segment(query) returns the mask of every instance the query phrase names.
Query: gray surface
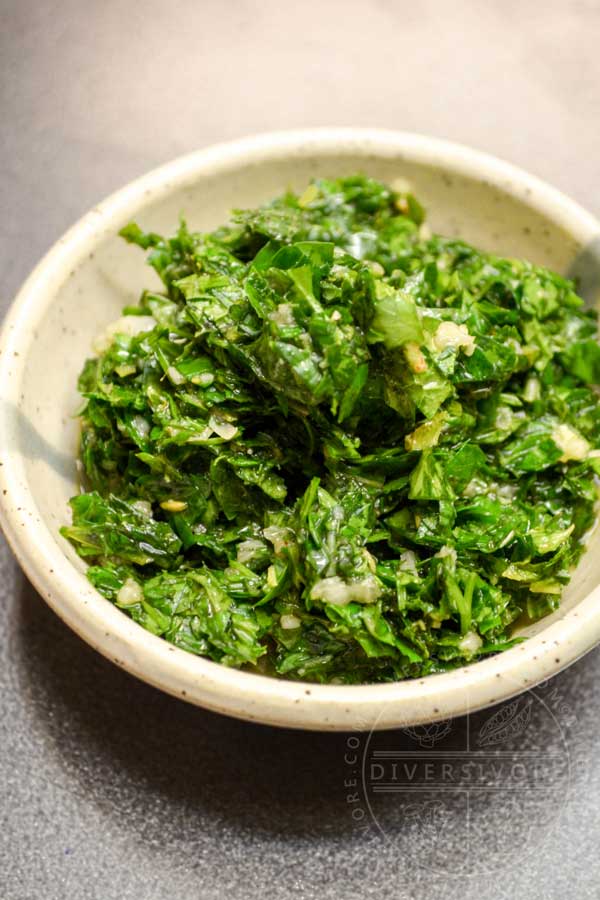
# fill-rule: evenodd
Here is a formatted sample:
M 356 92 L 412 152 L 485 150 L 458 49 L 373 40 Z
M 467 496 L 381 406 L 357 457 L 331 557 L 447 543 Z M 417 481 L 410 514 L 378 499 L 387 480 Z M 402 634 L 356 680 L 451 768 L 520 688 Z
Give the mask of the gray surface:
M 0 900 L 35 900 L 304 897 L 477 898 L 592 898 L 599 894 L 600 773 L 593 763 L 600 750 L 600 652 L 596 651 L 507 712 L 516 733 L 510 737 L 502 723 L 481 732 L 491 713 L 457 722 L 433 749 L 483 767 L 475 791 L 465 773 L 446 791 L 392 793 L 346 787 L 357 764 L 345 762 L 347 737 L 286 732 L 238 723 L 189 707 L 131 679 L 88 649 L 43 605 L 1 543 L 0 555 Z M 190 149 L 252 131 L 313 124 L 368 124 L 430 132 L 488 149 L 536 172 L 600 213 L 598 2 L 409 2 L 221 2 L 1 2 L 0 73 L 2 163 L 0 173 L 0 310 L 4 312 L 16 287 L 39 256 L 70 223 L 102 196 L 148 168 Z M 419 787 L 428 786 L 423 762 L 434 758 L 422 737 L 393 734 L 360 745 L 358 756 L 371 762 L 377 749 L 416 752 Z M 522 767 L 494 776 L 489 754 L 499 750 Z M 488 871 L 504 861 L 503 874 Z M 511 791 L 522 775 L 523 788 Z

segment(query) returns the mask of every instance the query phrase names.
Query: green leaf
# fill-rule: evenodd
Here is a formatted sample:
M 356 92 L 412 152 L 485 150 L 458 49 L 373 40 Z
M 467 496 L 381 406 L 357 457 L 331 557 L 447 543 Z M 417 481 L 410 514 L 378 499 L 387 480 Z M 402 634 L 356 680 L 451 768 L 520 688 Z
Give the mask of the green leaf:
M 426 449 L 421 454 L 419 461 L 409 477 L 409 500 L 435 500 L 452 499 L 454 495 L 452 490 L 446 479 L 442 465 L 435 458 L 433 451 Z
M 382 287 L 379 291 L 374 307 L 374 313 L 368 338 L 371 343 L 382 342 L 387 349 L 394 349 L 411 342 L 419 344 L 423 341 L 423 332 L 413 297 L 405 291 L 391 291 Z
M 514 624 L 553 612 L 585 547 L 586 536 L 595 522 L 600 457 L 600 407 L 594 385 L 600 382 L 596 311 L 586 309 L 568 279 L 527 261 L 498 257 L 459 240 L 425 234 L 423 209 L 409 187 L 357 175 L 316 179 L 299 194 L 289 191 L 256 209 L 234 211 L 231 221 L 208 233 L 193 233 L 183 220 L 170 238 L 127 224 L 121 236 L 145 251 L 163 286 L 142 291 L 138 305 L 129 304 L 83 369 L 78 384 L 82 395 L 80 456 L 83 492 L 71 501 L 72 523 L 61 531 L 89 565 L 88 578 L 103 596 L 142 627 L 178 647 L 221 663 L 275 676 L 338 684 L 389 682 L 443 672 L 515 645 Z

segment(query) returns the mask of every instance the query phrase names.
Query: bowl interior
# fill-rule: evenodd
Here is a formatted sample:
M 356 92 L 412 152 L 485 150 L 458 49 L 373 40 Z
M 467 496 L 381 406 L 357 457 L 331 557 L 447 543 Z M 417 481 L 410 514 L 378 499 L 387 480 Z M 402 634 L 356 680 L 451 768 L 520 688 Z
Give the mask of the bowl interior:
M 380 152 L 358 141 L 340 147 L 320 146 L 235 155 L 211 165 L 191 166 L 171 179 L 159 178 L 108 210 L 104 207 L 88 218 L 75 243 L 67 238 L 68 265 L 62 259 L 49 274 L 43 303 L 37 303 L 31 329 L 20 327 L 19 361 L 20 385 L 18 400 L 8 399 L 7 419 L 12 423 L 11 452 L 22 454 L 24 475 L 42 523 L 57 548 L 81 571 L 85 567 L 69 545 L 58 534 L 58 528 L 69 519 L 67 501 L 77 490 L 76 450 L 78 426 L 74 416 L 80 404 L 75 379 L 91 349 L 92 339 L 119 315 L 123 306 L 136 301 L 142 289 L 157 284 L 141 250 L 127 245 L 115 232 L 132 217 L 145 229 L 172 234 L 182 213 L 192 229 L 210 229 L 225 221 L 231 208 L 258 205 L 288 188 L 301 189 L 314 176 L 335 176 L 359 171 L 389 181 L 399 177 L 407 179 L 427 209 L 430 228 L 442 234 L 461 237 L 484 248 L 506 255 L 524 257 L 566 273 L 580 254 L 582 236 L 566 229 L 539 201 L 531 187 L 515 186 L 508 174 L 466 174 L 465 166 L 435 159 L 429 154 L 392 147 Z M 594 536 L 558 612 L 531 628 L 530 632 L 542 631 L 584 599 L 600 580 L 600 534 Z

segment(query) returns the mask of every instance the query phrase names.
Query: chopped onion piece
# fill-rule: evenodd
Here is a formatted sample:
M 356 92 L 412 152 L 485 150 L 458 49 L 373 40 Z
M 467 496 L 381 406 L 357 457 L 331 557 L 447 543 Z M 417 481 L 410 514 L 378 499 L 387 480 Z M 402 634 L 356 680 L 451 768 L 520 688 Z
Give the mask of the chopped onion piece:
M 116 597 L 117 603 L 121 606 L 130 606 L 141 602 L 143 598 L 143 592 L 141 587 L 138 582 L 131 578 L 127 578 L 117 593 Z
M 373 603 L 378 599 L 380 592 L 380 587 L 376 578 L 372 574 L 361 579 L 350 582 L 345 582 L 338 576 L 333 576 L 322 579 L 315 583 L 311 590 L 311 599 L 320 599 L 325 602 L 341 606 L 346 605 L 351 602 L 355 602 L 367 604 Z
M 175 513 L 184 511 L 187 507 L 187 502 L 181 501 L 174 499 L 169 499 L 160 503 L 160 507 L 167 512 L 171 512 Z
M 211 415 L 209 419 L 209 426 L 217 435 L 225 440 L 229 440 L 238 435 L 239 432 L 237 427 L 233 424 L 215 415 Z
M 476 633 L 471 631 L 466 633 L 458 645 L 461 650 L 471 655 L 479 650 L 483 643 L 481 637 Z
M 459 325 L 450 321 L 442 321 L 433 337 L 433 346 L 439 353 L 448 347 L 451 347 L 457 350 L 462 348 L 466 356 L 471 356 L 475 349 L 475 339 L 469 332 L 465 325 Z
M 582 460 L 586 458 L 590 449 L 590 445 L 576 430 L 565 424 L 560 424 L 552 433 L 552 439 L 559 449 L 563 451 L 560 461 L 565 462 L 572 460 L 577 461 Z

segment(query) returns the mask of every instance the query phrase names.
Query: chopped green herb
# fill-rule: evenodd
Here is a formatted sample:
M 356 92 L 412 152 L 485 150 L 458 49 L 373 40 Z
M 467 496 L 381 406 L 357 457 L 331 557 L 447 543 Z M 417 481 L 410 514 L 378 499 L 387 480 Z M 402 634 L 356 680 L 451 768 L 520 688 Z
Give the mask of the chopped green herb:
M 444 671 L 512 646 L 515 623 L 540 618 L 555 609 L 595 519 L 596 473 L 600 473 L 600 405 L 591 385 L 600 382 L 600 354 L 595 313 L 585 310 L 570 281 L 522 260 L 499 258 L 456 240 L 425 234 L 421 204 L 409 194 L 363 176 L 314 181 L 300 197 L 290 193 L 256 210 L 236 211 L 230 223 L 209 234 L 191 234 L 184 223 L 170 240 L 128 224 L 121 235 L 144 249 L 165 287 L 162 293 L 150 291 L 96 342 L 97 356 L 86 362 L 78 383 L 84 399 L 80 452 L 87 491 L 71 500 L 73 524 L 61 530 L 90 564 L 87 575 L 98 590 L 140 625 L 191 652 L 228 664 L 295 679 L 335 683 L 390 681 Z

